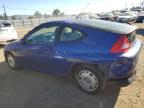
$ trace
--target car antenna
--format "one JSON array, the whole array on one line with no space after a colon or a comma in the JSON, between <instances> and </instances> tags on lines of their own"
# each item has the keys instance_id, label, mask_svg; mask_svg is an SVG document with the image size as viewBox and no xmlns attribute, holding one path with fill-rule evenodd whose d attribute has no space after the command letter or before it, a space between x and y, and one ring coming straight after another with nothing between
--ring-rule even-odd
<instances>
[{"instance_id":1,"label":"car antenna","mask_svg":"<svg viewBox=\"0 0 144 108\"><path fill-rule=\"evenodd\" d=\"M88 2L84 8L82 9L78 15L76 15L75 19L78 19L81 13L88 7L90 3Z\"/></svg>"}]
</instances>

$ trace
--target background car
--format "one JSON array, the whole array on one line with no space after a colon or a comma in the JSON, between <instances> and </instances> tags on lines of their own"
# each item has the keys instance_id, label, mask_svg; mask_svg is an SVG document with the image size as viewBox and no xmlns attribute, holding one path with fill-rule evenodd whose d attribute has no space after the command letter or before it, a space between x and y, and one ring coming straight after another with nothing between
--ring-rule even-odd
<instances>
[{"instance_id":1,"label":"background car","mask_svg":"<svg viewBox=\"0 0 144 108\"><path fill-rule=\"evenodd\" d=\"M103 90L108 81L114 80L116 81L130 83L134 81L136 72L135 69L138 60L138 56L141 48L141 43L138 39L134 39L136 34L135 31L136 27L131 25L118 23L114 22L99 20L80 20L58 21L53 21L42 24L38 26L31 31L27 34L19 41L10 44L5 47L4 51L5 59L9 66L13 69L18 69L22 67L49 73L50 74L62 76L71 78L84 90L90 93L96 93Z\"/></svg>"},{"instance_id":2,"label":"background car","mask_svg":"<svg viewBox=\"0 0 144 108\"><path fill-rule=\"evenodd\" d=\"M114 21L115 20L114 15L113 13L109 12L107 13L102 13L100 14L100 18L101 20Z\"/></svg>"},{"instance_id":3,"label":"background car","mask_svg":"<svg viewBox=\"0 0 144 108\"><path fill-rule=\"evenodd\" d=\"M16 30L14 28L10 22L6 21L0 20L0 44L4 44L14 41L18 39Z\"/></svg>"},{"instance_id":4,"label":"background car","mask_svg":"<svg viewBox=\"0 0 144 108\"><path fill-rule=\"evenodd\" d=\"M116 12L113 12L115 22L117 18L117 17L121 15L122 13L118 11L114 11Z\"/></svg>"},{"instance_id":5,"label":"background car","mask_svg":"<svg viewBox=\"0 0 144 108\"><path fill-rule=\"evenodd\" d=\"M116 21L122 23L128 23L134 21L135 22L137 18L138 17L136 13L132 12L125 12L123 13L119 16L117 17Z\"/></svg>"},{"instance_id":6,"label":"background car","mask_svg":"<svg viewBox=\"0 0 144 108\"><path fill-rule=\"evenodd\" d=\"M92 14L82 13L75 18L80 19L100 19L100 17L96 14Z\"/></svg>"},{"instance_id":7,"label":"background car","mask_svg":"<svg viewBox=\"0 0 144 108\"><path fill-rule=\"evenodd\" d=\"M137 20L137 22L144 22L144 12L141 12L138 17Z\"/></svg>"}]
</instances>

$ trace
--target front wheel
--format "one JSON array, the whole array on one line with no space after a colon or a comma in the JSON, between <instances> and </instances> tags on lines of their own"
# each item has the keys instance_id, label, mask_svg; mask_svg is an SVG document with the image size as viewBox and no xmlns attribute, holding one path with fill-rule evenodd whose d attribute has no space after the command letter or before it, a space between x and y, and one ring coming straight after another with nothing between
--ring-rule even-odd
<instances>
[{"instance_id":1,"label":"front wheel","mask_svg":"<svg viewBox=\"0 0 144 108\"><path fill-rule=\"evenodd\" d=\"M75 79L78 85L85 91L91 93L97 93L103 90L105 86L105 81L103 76L101 72L94 66L88 65L90 66L83 65L79 67L76 69L75 75Z\"/></svg>"},{"instance_id":2,"label":"front wheel","mask_svg":"<svg viewBox=\"0 0 144 108\"><path fill-rule=\"evenodd\" d=\"M20 68L17 63L14 56L10 53L7 53L6 56L6 60L10 68L15 69L15 70Z\"/></svg>"}]
</instances>

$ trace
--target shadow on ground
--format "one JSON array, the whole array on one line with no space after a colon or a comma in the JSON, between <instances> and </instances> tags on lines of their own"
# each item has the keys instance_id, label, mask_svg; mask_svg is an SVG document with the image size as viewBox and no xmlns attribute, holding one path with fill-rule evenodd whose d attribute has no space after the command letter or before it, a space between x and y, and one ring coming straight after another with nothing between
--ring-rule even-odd
<instances>
[{"instance_id":1,"label":"shadow on ground","mask_svg":"<svg viewBox=\"0 0 144 108\"><path fill-rule=\"evenodd\" d=\"M144 29L137 29L136 32L139 36L140 35L144 36Z\"/></svg>"},{"instance_id":2,"label":"shadow on ground","mask_svg":"<svg viewBox=\"0 0 144 108\"><path fill-rule=\"evenodd\" d=\"M82 91L69 80L68 79L54 76L51 76L46 73L43 73L26 70L14 71L8 68L7 64L5 62L1 62L0 65L0 104L1 108L114 108L118 95L119 95L120 87L113 83L106 87L106 89L100 94L96 95L88 94Z\"/></svg>"}]
</instances>

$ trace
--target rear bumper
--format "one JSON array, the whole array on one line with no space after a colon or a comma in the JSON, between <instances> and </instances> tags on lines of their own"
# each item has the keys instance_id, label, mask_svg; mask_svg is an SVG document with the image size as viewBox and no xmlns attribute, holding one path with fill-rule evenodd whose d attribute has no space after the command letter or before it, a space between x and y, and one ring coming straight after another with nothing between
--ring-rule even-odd
<instances>
[{"instance_id":1,"label":"rear bumper","mask_svg":"<svg viewBox=\"0 0 144 108\"><path fill-rule=\"evenodd\" d=\"M14 41L18 39L18 38L16 33L12 33L14 34L1 35L0 36L0 44L6 44Z\"/></svg>"},{"instance_id":2,"label":"rear bumper","mask_svg":"<svg viewBox=\"0 0 144 108\"><path fill-rule=\"evenodd\" d=\"M123 79L117 82L121 85L119 86L126 86L130 84L135 81L136 77L136 70L133 75L131 77L124 79Z\"/></svg>"},{"instance_id":3,"label":"rear bumper","mask_svg":"<svg viewBox=\"0 0 144 108\"><path fill-rule=\"evenodd\" d=\"M133 44L131 49L127 52L123 54L121 54L119 58L112 63L109 68L108 76L108 80L121 80L126 79L126 80L128 79L136 73L135 70L137 69L135 69L137 65L139 57L139 54L142 47L142 43L138 40L136 38L136 40Z\"/></svg>"},{"instance_id":4,"label":"rear bumper","mask_svg":"<svg viewBox=\"0 0 144 108\"><path fill-rule=\"evenodd\" d=\"M113 81L117 83L122 87L127 86L134 82L136 78L136 71L134 71L132 75L130 77L121 79L114 80L110 80L108 81Z\"/></svg>"},{"instance_id":5,"label":"rear bumper","mask_svg":"<svg viewBox=\"0 0 144 108\"><path fill-rule=\"evenodd\" d=\"M12 40L2 41L0 43L2 45L6 45L12 42L14 42L18 40L16 39L10 39Z\"/></svg>"}]
</instances>

